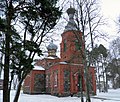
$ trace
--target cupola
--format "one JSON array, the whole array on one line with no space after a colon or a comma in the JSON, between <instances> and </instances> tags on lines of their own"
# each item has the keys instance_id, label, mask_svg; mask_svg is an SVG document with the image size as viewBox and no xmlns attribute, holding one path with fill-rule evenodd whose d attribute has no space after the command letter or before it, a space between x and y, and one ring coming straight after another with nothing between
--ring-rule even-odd
<instances>
[{"instance_id":1,"label":"cupola","mask_svg":"<svg viewBox=\"0 0 120 102\"><path fill-rule=\"evenodd\" d=\"M53 42L53 39L47 47L48 53L48 57L52 56L50 57L56 57L56 53L58 46L57 48L57 44L56 46Z\"/></svg>"},{"instance_id":2,"label":"cupola","mask_svg":"<svg viewBox=\"0 0 120 102\"><path fill-rule=\"evenodd\" d=\"M77 26L74 20L75 9L71 7L67 9L67 13L69 17L69 20L66 26L65 25L65 30L63 31L66 31L77 30Z\"/></svg>"}]
</instances>

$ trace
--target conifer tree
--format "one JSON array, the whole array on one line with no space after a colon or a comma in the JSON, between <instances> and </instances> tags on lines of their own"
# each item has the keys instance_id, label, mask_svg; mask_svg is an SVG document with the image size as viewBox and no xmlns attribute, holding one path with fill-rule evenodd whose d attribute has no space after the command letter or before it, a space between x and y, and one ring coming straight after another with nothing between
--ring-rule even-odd
<instances>
[{"instance_id":1,"label":"conifer tree","mask_svg":"<svg viewBox=\"0 0 120 102\"><path fill-rule=\"evenodd\" d=\"M57 0L29 0L0 0L0 11L3 16L4 20L5 18L4 26L1 26L0 29L5 35L5 48L4 46L5 51L4 53L5 59L3 65L4 63L4 79L3 98L3 102L10 102L10 89L11 84L9 84L12 80L11 81L10 82L9 77L13 78L14 73L15 74L18 75L19 82L17 87L16 94L14 100L14 102L17 102L20 93L21 85L23 81L26 76L33 68L32 62L33 62L35 54L38 54L39 56L43 53L42 52L40 48L41 45L45 36L53 29L57 22L60 17L61 13L61 12L58 7L56 7ZM8 73L12 72L11 73L11 74ZM4 27L6 28L1 28Z\"/></svg>"}]
</instances>

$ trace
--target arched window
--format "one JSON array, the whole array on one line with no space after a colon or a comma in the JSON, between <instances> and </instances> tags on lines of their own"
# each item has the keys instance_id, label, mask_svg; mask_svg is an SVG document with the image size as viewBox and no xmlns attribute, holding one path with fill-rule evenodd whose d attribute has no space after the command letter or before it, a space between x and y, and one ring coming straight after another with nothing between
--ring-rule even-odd
<instances>
[{"instance_id":1,"label":"arched window","mask_svg":"<svg viewBox=\"0 0 120 102\"><path fill-rule=\"evenodd\" d=\"M58 75L56 71L54 74L54 85L56 88L58 81Z\"/></svg>"},{"instance_id":2,"label":"arched window","mask_svg":"<svg viewBox=\"0 0 120 102\"><path fill-rule=\"evenodd\" d=\"M76 39L75 42L75 46L76 50L80 50L81 46L80 42Z\"/></svg>"},{"instance_id":3,"label":"arched window","mask_svg":"<svg viewBox=\"0 0 120 102\"><path fill-rule=\"evenodd\" d=\"M64 40L63 44L64 42L64 53L67 49L67 40Z\"/></svg>"}]
</instances>

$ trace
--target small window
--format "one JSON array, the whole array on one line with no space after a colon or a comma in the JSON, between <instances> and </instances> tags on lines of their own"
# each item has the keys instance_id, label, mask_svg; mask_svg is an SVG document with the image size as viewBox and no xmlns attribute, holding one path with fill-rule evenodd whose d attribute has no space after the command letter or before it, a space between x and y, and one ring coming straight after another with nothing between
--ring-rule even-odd
<instances>
[{"instance_id":1,"label":"small window","mask_svg":"<svg viewBox=\"0 0 120 102\"><path fill-rule=\"evenodd\" d=\"M81 45L79 41L77 40L75 40L75 46L76 50L80 50L81 49Z\"/></svg>"},{"instance_id":2,"label":"small window","mask_svg":"<svg viewBox=\"0 0 120 102\"><path fill-rule=\"evenodd\" d=\"M54 75L54 86L56 87L57 86L58 78L57 72L55 72Z\"/></svg>"},{"instance_id":3,"label":"small window","mask_svg":"<svg viewBox=\"0 0 120 102\"><path fill-rule=\"evenodd\" d=\"M63 43L64 43L64 53L67 49L67 41L65 39Z\"/></svg>"},{"instance_id":4,"label":"small window","mask_svg":"<svg viewBox=\"0 0 120 102\"><path fill-rule=\"evenodd\" d=\"M52 65L51 61L49 64L50 65Z\"/></svg>"},{"instance_id":5,"label":"small window","mask_svg":"<svg viewBox=\"0 0 120 102\"><path fill-rule=\"evenodd\" d=\"M49 87L50 85L50 74L46 75L46 87Z\"/></svg>"}]
</instances>

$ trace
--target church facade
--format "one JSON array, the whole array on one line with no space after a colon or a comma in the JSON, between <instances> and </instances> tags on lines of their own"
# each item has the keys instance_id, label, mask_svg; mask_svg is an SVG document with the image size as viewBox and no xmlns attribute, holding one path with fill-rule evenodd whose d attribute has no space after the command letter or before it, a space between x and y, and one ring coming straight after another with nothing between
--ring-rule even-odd
<instances>
[{"instance_id":1,"label":"church facade","mask_svg":"<svg viewBox=\"0 0 120 102\"><path fill-rule=\"evenodd\" d=\"M74 21L74 17L75 9L73 8L69 8L67 11L69 18L69 20L67 26L66 26L64 31L62 35L61 33L62 39L62 40L60 44L60 58L56 56L57 46L51 40L51 42L47 47L48 52L48 56L45 58L41 60L41 59L36 61L35 66L35 67L27 76L24 82L23 88L23 92L25 93L32 94L41 93L45 93L60 96L67 96L72 94L76 94L80 92L81 89L84 93L86 90L86 85L84 71L84 67L82 57L82 52L84 48L84 44L82 40L82 33L76 29L76 25ZM90 92L96 94L96 85L95 72L95 68L90 66L89 71Z\"/></svg>"}]
</instances>

